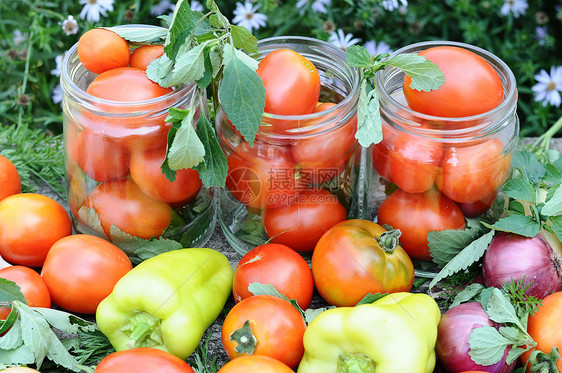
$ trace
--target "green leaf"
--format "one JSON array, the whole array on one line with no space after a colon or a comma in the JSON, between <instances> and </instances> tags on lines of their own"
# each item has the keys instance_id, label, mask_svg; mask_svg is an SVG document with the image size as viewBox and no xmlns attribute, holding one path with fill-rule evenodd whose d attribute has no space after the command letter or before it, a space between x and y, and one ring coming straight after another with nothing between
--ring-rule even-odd
<instances>
[{"instance_id":1,"label":"green leaf","mask_svg":"<svg viewBox=\"0 0 562 373\"><path fill-rule=\"evenodd\" d=\"M503 187L503 191L510 197L514 199L531 202L535 203L536 199L536 192L534 187L528 180L520 178L515 178L507 181Z\"/></svg>"},{"instance_id":2,"label":"green leaf","mask_svg":"<svg viewBox=\"0 0 562 373\"><path fill-rule=\"evenodd\" d=\"M7 367L26 365L33 364L34 362L34 357L33 352L26 346L22 344L18 347L14 349L4 350L0 350L0 366Z\"/></svg>"},{"instance_id":3,"label":"green leaf","mask_svg":"<svg viewBox=\"0 0 562 373\"><path fill-rule=\"evenodd\" d=\"M170 87L191 82L195 82L204 76L205 71L204 54L204 50L208 43L207 41L194 47L185 53L181 54L176 60L170 75L160 85L166 87Z\"/></svg>"},{"instance_id":4,"label":"green leaf","mask_svg":"<svg viewBox=\"0 0 562 373\"><path fill-rule=\"evenodd\" d=\"M169 30L168 39L164 47L165 53L171 60L175 61L179 50L182 45L187 44L191 36L194 32L197 20L200 19L200 12L192 11L188 1L180 0L176 4L174 11L172 23Z\"/></svg>"},{"instance_id":5,"label":"green leaf","mask_svg":"<svg viewBox=\"0 0 562 373\"><path fill-rule=\"evenodd\" d=\"M358 45L352 45L347 49L346 56L346 60L348 64L353 67L364 68L369 68L372 60L370 53L363 47Z\"/></svg>"},{"instance_id":6,"label":"green leaf","mask_svg":"<svg viewBox=\"0 0 562 373\"><path fill-rule=\"evenodd\" d=\"M213 76L213 67L212 62L209 55L210 51L206 49L204 55L204 73L202 77L195 83L197 83L197 87L202 91L204 90L211 84Z\"/></svg>"},{"instance_id":7,"label":"green leaf","mask_svg":"<svg viewBox=\"0 0 562 373\"><path fill-rule=\"evenodd\" d=\"M257 346L258 342L251 328L249 320L246 320L241 328L234 331L229 337L229 341L235 341L237 344L235 348L234 347L235 351L241 354L253 354Z\"/></svg>"},{"instance_id":8,"label":"green leaf","mask_svg":"<svg viewBox=\"0 0 562 373\"><path fill-rule=\"evenodd\" d=\"M274 285L268 284L263 284L258 282L254 282L249 284L248 288L249 292L253 294L254 296L259 295L269 295L277 297L285 300L292 304L299 312L304 318L305 314L301 307L300 307L295 299L290 299L284 294L278 291L278 290Z\"/></svg>"},{"instance_id":9,"label":"green leaf","mask_svg":"<svg viewBox=\"0 0 562 373\"><path fill-rule=\"evenodd\" d=\"M226 65L230 63L233 57L237 58L244 64L249 68L254 71L256 71L259 65L258 61L239 50L234 48L226 48L223 59L223 63Z\"/></svg>"},{"instance_id":10,"label":"green leaf","mask_svg":"<svg viewBox=\"0 0 562 373\"><path fill-rule=\"evenodd\" d=\"M173 240L162 238L142 239L131 235L122 231L115 225L111 225L110 230L111 241L128 255L132 257L137 257L144 260L162 253L183 248L181 244Z\"/></svg>"},{"instance_id":11,"label":"green leaf","mask_svg":"<svg viewBox=\"0 0 562 373\"><path fill-rule=\"evenodd\" d=\"M453 230L433 231L429 232L427 236L430 254L434 262L441 267L445 266L445 265L474 240L481 230L481 226L477 226L460 230Z\"/></svg>"},{"instance_id":12,"label":"green leaf","mask_svg":"<svg viewBox=\"0 0 562 373\"><path fill-rule=\"evenodd\" d=\"M477 298L485 288L482 284L476 283L472 283L466 287L460 292L454 298L452 303L449 308L452 308L456 306L473 300Z\"/></svg>"},{"instance_id":13,"label":"green leaf","mask_svg":"<svg viewBox=\"0 0 562 373\"><path fill-rule=\"evenodd\" d=\"M166 86L168 77L170 76L174 68L174 64L172 60L164 54L163 55L152 61L150 63L147 67L146 73L148 78L158 84L162 86Z\"/></svg>"},{"instance_id":14,"label":"green leaf","mask_svg":"<svg viewBox=\"0 0 562 373\"><path fill-rule=\"evenodd\" d=\"M7 303L13 301L19 301L23 303L26 303L25 297L21 291L21 288L14 282L0 277L0 303Z\"/></svg>"},{"instance_id":15,"label":"green leaf","mask_svg":"<svg viewBox=\"0 0 562 373\"><path fill-rule=\"evenodd\" d=\"M372 294L374 293L368 293L354 306L357 306L365 304L370 304L388 295L390 293L378 293Z\"/></svg>"},{"instance_id":16,"label":"green leaf","mask_svg":"<svg viewBox=\"0 0 562 373\"><path fill-rule=\"evenodd\" d=\"M228 168L227 160L218 142L214 129L206 116L202 114L199 120L196 130L197 135L204 146L204 154L203 161L193 168L199 172L200 178L205 186L209 187L213 186L224 187L226 179Z\"/></svg>"},{"instance_id":17,"label":"green leaf","mask_svg":"<svg viewBox=\"0 0 562 373\"><path fill-rule=\"evenodd\" d=\"M459 271L464 270L477 261L483 256L489 245L494 235L495 231L490 231L472 242L458 254L446 264L443 268L431 282L429 285L430 289L434 287L439 281Z\"/></svg>"},{"instance_id":18,"label":"green leaf","mask_svg":"<svg viewBox=\"0 0 562 373\"><path fill-rule=\"evenodd\" d=\"M428 60L424 57L416 54L399 54L386 60L386 64L399 68L412 78L410 86L413 89L420 91L428 91L437 89L445 83L445 78L443 73L436 64Z\"/></svg>"},{"instance_id":19,"label":"green leaf","mask_svg":"<svg viewBox=\"0 0 562 373\"><path fill-rule=\"evenodd\" d=\"M541 163L533 153L524 151L520 151L515 153L512 160L512 164L513 168L517 169L521 173L522 177L528 180L533 184L539 182L544 176L546 172L545 165Z\"/></svg>"},{"instance_id":20,"label":"green leaf","mask_svg":"<svg viewBox=\"0 0 562 373\"><path fill-rule=\"evenodd\" d=\"M167 163L171 170L176 170L193 168L196 166L204 159L205 152L205 148L197 134L193 124L194 110L189 110L188 113L181 122L181 125L178 129L168 152L168 156Z\"/></svg>"},{"instance_id":21,"label":"green leaf","mask_svg":"<svg viewBox=\"0 0 562 373\"><path fill-rule=\"evenodd\" d=\"M562 188L556 188L553 194L547 201L544 205L541 211L541 215L551 216L562 215Z\"/></svg>"},{"instance_id":22,"label":"green leaf","mask_svg":"<svg viewBox=\"0 0 562 373\"><path fill-rule=\"evenodd\" d=\"M127 25L127 27L102 27L105 29L112 31L116 33L123 38L130 42L145 43L155 44L156 43L162 43L165 39L167 35L168 31L167 29L158 27L148 27L144 25Z\"/></svg>"},{"instance_id":23,"label":"green leaf","mask_svg":"<svg viewBox=\"0 0 562 373\"><path fill-rule=\"evenodd\" d=\"M326 306L328 307L324 307L316 309L309 308L304 311L304 318L307 325L309 325L315 318L326 310L336 308L335 306Z\"/></svg>"},{"instance_id":24,"label":"green leaf","mask_svg":"<svg viewBox=\"0 0 562 373\"><path fill-rule=\"evenodd\" d=\"M362 79L360 89L357 112L357 130L355 136L361 146L368 147L372 144L379 143L382 139L382 125L379 108L379 103L376 92L365 79Z\"/></svg>"},{"instance_id":25,"label":"green leaf","mask_svg":"<svg viewBox=\"0 0 562 373\"><path fill-rule=\"evenodd\" d=\"M482 224L491 229L518 234L527 237L534 237L538 233L540 229L540 225L538 222L534 221L532 217L518 214L513 214L499 220L492 225L482 222Z\"/></svg>"},{"instance_id":26,"label":"green leaf","mask_svg":"<svg viewBox=\"0 0 562 373\"><path fill-rule=\"evenodd\" d=\"M89 234L97 236L102 238L107 239L102 226L100 218L95 209L86 206L82 206L78 211L79 220L78 218L77 223L80 232Z\"/></svg>"},{"instance_id":27,"label":"green leaf","mask_svg":"<svg viewBox=\"0 0 562 373\"><path fill-rule=\"evenodd\" d=\"M469 355L475 363L486 366L495 364L501 360L506 348L512 344L510 340L501 335L494 327L488 326L474 328L469 339L470 350L469 351Z\"/></svg>"},{"instance_id":28,"label":"green leaf","mask_svg":"<svg viewBox=\"0 0 562 373\"><path fill-rule=\"evenodd\" d=\"M550 164L546 164L546 170L545 175L543 179L546 183L557 184L561 184L562 182L562 175L560 172L554 165Z\"/></svg>"},{"instance_id":29,"label":"green leaf","mask_svg":"<svg viewBox=\"0 0 562 373\"><path fill-rule=\"evenodd\" d=\"M243 136L252 146L261 122L265 106L265 89L262 81L255 70L253 70L238 58L233 46L229 44L225 46L224 55L225 61L228 61L225 65L222 79L219 91L219 99L227 117Z\"/></svg>"},{"instance_id":30,"label":"green leaf","mask_svg":"<svg viewBox=\"0 0 562 373\"><path fill-rule=\"evenodd\" d=\"M242 49L251 54L257 53L258 51L257 45L258 41L256 37L246 28L241 26L231 25L231 35L233 39L233 44L235 48Z\"/></svg>"},{"instance_id":31,"label":"green leaf","mask_svg":"<svg viewBox=\"0 0 562 373\"><path fill-rule=\"evenodd\" d=\"M58 365L66 368L71 370L75 372L81 372L82 370L79 365L75 358L71 355L67 349L55 334L52 330L51 332L47 338L48 338L49 347L47 351L47 357L52 361Z\"/></svg>"},{"instance_id":32,"label":"green leaf","mask_svg":"<svg viewBox=\"0 0 562 373\"><path fill-rule=\"evenodd\" d=\"M559 216L553 216L549 217L550 222L552 222L552 226L551 228L553 232L560 241L562 241L562 215L557 215Z\"/></svg>"},{"instance_id":33,"label":"green leaf","mask_svg":"<svg viewBox=\"0 0 562 373\"><path fill-rule=\"evenodd\" d=\"M18 302L14 302L14 305L20 315L22 338L25 346L33 352L35 362L39 369L43 361L47 356L49 346L49 342L48 338L49 334L53 332L45 319L26 305Z\"/></svg>"},{"instance_id":34,"label":"green leaf","mask_svg":"<svg viewBox=\"0 0 562 373\"><path fill-rule=\"evenodd\" d=\"M501 290L497 288L493 288L492 295L488 301L485 309L488 315L491 320L501 324L504 323L510 323L518 326L521 330L525 330L525 328L522 324L520 320L517 316L515 309L511 303L509 299Z\"/></svg>"},{"instance_id":35,"label":"green leaf","mask_svg":"<svg viewBox=\"0 0 562 373\"><path fill-rule=\"evenodd\" d=\"M517 360L520 356L531 348L531 345L526 348L517 347L513 348L513 347L510 349L506 358L506 364L510 364ZM552 371L546 371L550 373Z\"/></svg>"},{"instance_id":36,"label":"green leaf","mask_svg":"<svg viewBox=\"0 0 562 373\"><path fill-rule=\"evenodd\" d=\"M13 310L10 314L16 315L16 319L12 326L0 339L0 356L2 356L2 351L7 350L12 350L17 348L23 344L22 334L21 333L21 321L17 315L17 311ZM0 363L10 363L7 361L3 358L0 357ZM32 360L28 362L32 362Z\"/></svg>"},{"instance_id":37,"label":"green leaf","mask_svg":"<svg viewBox=\"0 0 562 373\"><path fill-rule=\"evenodd\" d=\"M40 308L36 307L32 309L40 314L41 314L46 321L53 327L67 334L77 334L81 330L95 331L97 328L96 324L88 321L66 312L54 309L46 308Z\"/></svg>"}]
</instances>

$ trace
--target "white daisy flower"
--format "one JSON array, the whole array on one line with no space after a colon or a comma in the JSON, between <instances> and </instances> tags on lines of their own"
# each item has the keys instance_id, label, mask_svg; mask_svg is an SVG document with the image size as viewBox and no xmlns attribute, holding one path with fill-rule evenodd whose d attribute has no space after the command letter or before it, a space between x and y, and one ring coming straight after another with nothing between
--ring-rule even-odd
<instances>
[{"instance_id":1,"label":"white daisy flower","mask_svg":"<svg viewBox=\"0 0 562 373\"><path fill-rule=\"evenodd\" d=\"M63 92L62 88L60 84L59 84L52 90L51 95L51 97L54 103L57 104L57 103L61 103L63 98Z\"/></svg>"},{"instance_id":2,"label":"white daisy flower","mask_svg":"<svg viewBox=\"0 0 562 373\"><path fill-rule=\"evenodd\" d=\"M251 33L253 29L258 29L266 25L267 16L260 13L256 13L260 6L261 5L257 5L253 6L251 2L247 0L244 4L237 2L236 4L236 8L233 12L235 16L232 21L235 25L246 27Z\"/></svg>"},{"instance_id":3,"label":"white daisy flower","mask_svg":"<svg viewBox=\"0 0 562 373\"><path fill-rule=\"evenodd\" d=\"M316 1L312 1L311 10L316 13L327 13L327 6L329 6L331 2L331 0L314 0ZM309 3L311 2L310 0L298 0L297 4L296 5L299 10L300 14L304 14L308 4Z\"/></svg>"},{"instance_id":4,"label":"white daisy flower","mask_svg":"<svg viewBox=\"0 0 562 373\"><path fill-rule=\"evenodd\" d=\"M56 68L52 70L51 71L50 73L55 76L60 77L63 58L65 56L61 55L58 55L55 59L56 64Z\"/></svg>"},{"instance_id":5,"label":"white daisy flower","mask_svg":"<svg viewBox=\"0 0 562 373\"><path fill-rule=\"evenodd\" d=\"M14 45L17 46L21 45L21 44L27 40L27 33L22 33L19 29L15 29L13 33L14 34L13 41Z\"/></svg>"},{"instance_id":6,"label":"white daisy flower","mask_svg":"<svg viewBox=\"0 0 562 373\"><path fill-rule=\"evenodd\" d=\"M345 34L341 28L336 31L332 32L328 40L328 42L340 48L345 50L351 46L358 43L362 40L358 38L353 38L353 34Z\"/></svg>"},{"instance_id":7,"label":"white daisy flower","mask_svg":"<svg viewBox=\"0 0 562 373\"><path fill-rule=\"evenodd\" d=\"M157 4L151 7L151 14L155 16L158 16L163 14L172 9L172 3L168 0L162 0Z\"/></svg>"},{"instance_id":8,"label":"white daisy flower","mask_svg":"<svg viewBox=\"0 0 562 373\"><path fill-rule=\"evenodd\" d=\"M190 9L193 11L198 11L203 12L204 10L203 6L199 1L193 0L190 4Z\"/></svg>"},{"instance_id":9,"label":"white daisy flower","mask_svg":"<svg viewBox=\"0 0 562 373\"><path fill-rule=\"evenodd\" d=\"M80 18L89 21L94 22L98 22L100 19L100 14L105 17L107 16L107 11L113 11L113 6L114 0L80 0L80 4L84 4L84 8L82 10L80 14Z\"/></svg>"},{"instance_id":10,"label":"white daisy flower","mask_svg":"<svg viewBox=\"0 0 562 373\"><path fill-rule=\"evenodd\" d=\"M79 28L76 19L71 15L69 15L62 23L58 23L62 25L62 29L65 33L67 35L77 34Z\"/></svg>"},{"instance_id":11,"label":"white daisy flower","mask_svg":"<svg viewBox=\"0 0 562 373\"><path fill-rule=\"evenodd\" d=\"M534 101L541 102L544 107L548 104L558 107L560 107L562 101L561 97L562 87L562 66L552 66L549 75L543 68L534 78L539 82L533 86L532 89L534 93Z\"/></svg>"},{"instance_id":12,"label":"white daisy flower","mask_svg":"<svg viewBox=\"0 0 562 373\"><path fill-rule=\"evenodd\" d=\"M505 0L505 2L501 8L500 12L503 16L507 16L509 13L513 13L513 17L517 18L521 15L525 14L528 7L528 0Z\"/></svg>"},{"instance_id":13,"label":"white daisy flower","mask_svg":"<svg viewBox=\"0 0 562 373\"><path fill-rule=\"evenodd\" d=\"M390 46L386 43L382 41L378 42L372 40L367 42L363 45L365 49L369 52L371 56L376 56L380 54L388 53L392 53Z\"/></svg>"},{"instance_id":14,"label":"white daisy flower","mask_svg":"<svg viewBox=\"0 0 562 373\"><path fill-rule=\"evenodd\" d=\"M546 42L546 38L548 34L547 31L547 26L537 26L536 29L536 36L535 36L538 41L540 45L544 45Z\"/></svg>"},{"instance_id":15,"label":"white daisy flower","mask_svg":"<svg viewBox=\"0 0 562 373\"><path fill-rule=\"evenodd\" d=\"M394 10L399 8L401 4L405 8L408 4L407 0L400 0L400 4L399 5L399 0L384 0L380 3L384 9L388 11L394 11Z\"/></svg>"}]
</instances>

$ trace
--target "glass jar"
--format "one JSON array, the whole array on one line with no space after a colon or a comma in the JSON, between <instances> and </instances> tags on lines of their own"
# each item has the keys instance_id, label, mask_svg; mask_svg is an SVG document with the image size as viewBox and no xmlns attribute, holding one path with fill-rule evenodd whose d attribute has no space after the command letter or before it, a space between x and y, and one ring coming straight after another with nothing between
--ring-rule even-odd
<instances>
[{"instance_id":1,"label":"glass jar","mask_svg":"<svg viewBox=\"0 0 562 373\"><path fill-rule=\"evenodd\" d=\"M219 222L226 238L238 253L242 255L257 245L269 242L285 244L301 253L310 253L321 235L338 221L360 216L366 195L362 171L373 168L364 166L370 159L355 138L357 123L356 111L359 92L359 75L357 70L346 65L345 52L335 46L319 40L303 37L275 37L259 41L258 48L261 59L274 50L289 49L299 53L315 66L320 75L321 93L316 112L302 115L280 115L265 113L253 147L249 145L227 119L222 109L217 110L216 127L221 146L227 157L229 168L225 188L221 191L219 199Z\"/></svg>"},{"instance_id":2,"label":"glass jar","mask_svg":"<svg viewBox=\"0 0 562 373\"><path fill-rule=\"evenodd\" d=\"M445 41L415 43L397 51L393 54L418 53L429 48L444 46L458 47L482 57L499 76L503 90L503 99L498 85L499 106L480 114L461 117L438 117L417 112L409 108L403 89L404 73L396 68L387 68L376 75L376 90L379 98L383 129L383 140L373 146L373 165L376 172L372 189L376 202L371 211L380 224L389 224L402 231L401 244L413 259L427 262L431 260L426 235L430 231L465 228L465 218L475 218L487 212L496 202L500 188L510 174L512 154L518 142L519 126L516 110L517 98L515 78L508 66L496 56L482 49L468 44ZM473 92L476 96L482 92Z\"/></svg>"},{"instance_id":3,"label":"glass jar","mask_svg":"<svg viewBox=\"0 0 562 373\"><path fill-rule=\"evenodd\" d=\"M69 206L75 230L79 233L94 234L109 240L131 255L127 249L134 238L149 239L153 237L174 239L186 247L194 247L204 245L213 233L216 222L216 192L202 185L197 171L189 169L178 170L175 183L171 183L165 179L160 169L166 151L168 130L172 124L165 122L169 108L174 107L184 109L194 106L197 111L196 120L200 114L201 104L205 99L193 84L176 87L172 91L153 99L135 102L125 102L102 99L87 93L88 86L98 75L87 70L79 61L76 43L65 55L62 69L64 145L67 172L66 183Z\"/></svg>"}]
</instances>

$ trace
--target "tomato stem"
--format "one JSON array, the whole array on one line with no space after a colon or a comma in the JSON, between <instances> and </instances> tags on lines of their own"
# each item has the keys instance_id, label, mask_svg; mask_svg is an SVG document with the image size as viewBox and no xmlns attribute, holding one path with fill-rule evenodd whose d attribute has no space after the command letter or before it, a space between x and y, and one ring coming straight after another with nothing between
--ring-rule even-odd
<instances>
[{"instance_id":1,"label":"tomato stem","mask_svg":"<svg viewBox=\"0 0 562 373\"><path fill-rule=\"evenodd\" d=\"M249 320L246 320L241 328L234 331L229 337L230 341L235 341L237 344L235 351L241 354L244 353L252 354L254 352L257 345L257 340L251 328Z\"/></svg>"},{"instance_id":2,"label":"tomato stem","mask_svg":"<svg viewBox=\"0 0 562 373\"><path fill-rule=\"evenodd\" d=\"M383 233L377 238L377 242L382 249L388 254L392 254L393 252L400 244L399 239L401 235L401 231L398 229L393 229Z\"/></svg>"}]
</instances>

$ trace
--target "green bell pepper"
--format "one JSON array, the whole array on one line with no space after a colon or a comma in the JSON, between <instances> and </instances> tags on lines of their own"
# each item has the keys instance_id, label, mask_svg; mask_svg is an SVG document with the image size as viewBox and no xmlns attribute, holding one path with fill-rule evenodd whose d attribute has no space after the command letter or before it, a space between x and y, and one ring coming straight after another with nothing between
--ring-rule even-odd
<instances>
[{"instance_id":1,"label":"green bell pepper","mask_svg":"<svg viewBox=\"0 0 562 373\"><path fill-rule=\"evenodd\" d=\"M298 373L388 373L433 373L436 361L434 348L437 336L437 329L441 314L436 302L427 294L393 293L370 304L365 304L355 307L345 307L330 309L317 316L309 325L304 334L304 342L305 352L298 369Z\"/></svg>"},{"instance_id":2,"label":"green bell pepper","mask_svg":"<svg viewBox=\"0 0 562 373\"><path fill-rule=\"evenodd\" d=\"M205 331L219 315L231 293L234 271L227 258L216 250L202 248L189 248L163 253L142 262L118 281L111 294L99 304L96 314L96 321L100 329L108 338L117 351L138 347L154 347L171 353L184 360L193 353Z\"/></svg>"}]
</instances>

